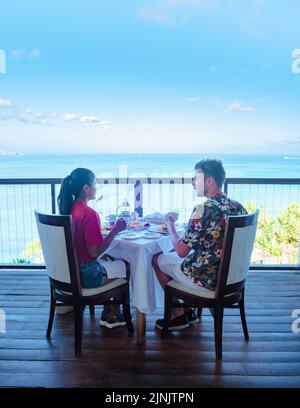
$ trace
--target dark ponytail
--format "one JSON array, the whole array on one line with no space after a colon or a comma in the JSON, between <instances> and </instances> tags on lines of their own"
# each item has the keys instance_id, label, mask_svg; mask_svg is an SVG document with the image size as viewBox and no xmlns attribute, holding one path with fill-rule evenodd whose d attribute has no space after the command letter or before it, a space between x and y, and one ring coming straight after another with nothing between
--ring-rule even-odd
<instances>
[{"instance_id":1,"label":"dark ponytail","mask_svg":"<svg viewBox=\"0 0 300 408\"><path fill-rule=\"evenodd\" d=\"M84 185L88 185L91 186L94 180L95 176L91 170L83 168L78 168L73 170L70 175L63 179L61 186L60 192L57 200L59 209L59 213L63 215L67 215L71 214L72 206L74 202L79 196Z\"/></svg>"}]
</instances>

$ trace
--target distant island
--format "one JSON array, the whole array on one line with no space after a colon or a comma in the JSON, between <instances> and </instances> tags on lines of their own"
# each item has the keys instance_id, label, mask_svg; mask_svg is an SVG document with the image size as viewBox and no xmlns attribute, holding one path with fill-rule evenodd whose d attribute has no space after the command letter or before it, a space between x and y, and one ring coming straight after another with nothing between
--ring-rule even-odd
<instances>
[{"instance_id":1,"label":"distant island","mask_svg":"<svg viewBox=\"0 0 300 408\"><path fill-rule=\"evenodd\" d=\"M19 156L22 154L18 152L12 152L1 149L0 150L0 157L4 157Z\"/></svg>"}]
</instances>

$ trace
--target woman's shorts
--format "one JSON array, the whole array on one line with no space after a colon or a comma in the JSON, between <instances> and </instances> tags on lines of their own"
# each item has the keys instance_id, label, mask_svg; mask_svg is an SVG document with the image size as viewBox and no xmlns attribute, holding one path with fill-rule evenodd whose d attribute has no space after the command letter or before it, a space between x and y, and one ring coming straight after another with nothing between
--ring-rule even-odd
<instances>
[{"instance_id":1,"label":"woman's shorts","mask_svg":"<svg viewBox=\"0 0 300 408\"><path fill-rule=\"evenodd\" d=\"M97 259L97 260L85 262L81 264L80 273L81 280L81 284L83 288L93 288L102 286L107 279L126 278L126 269L125 264L122 260L109 261L101 259Z\"/></svg>"},{"instance_id":2,"label":"woman's shorts","mask_svg":"<svg viewBox=\"0 0 300 408\"><path fill-rule=\"evenodd\" d=\"M102 286L106 278L107 273L106 272L105 268L96 260L92 261L90 261L82 263L81 266L80 270L81 284L83 288L93 288Z\"/></svg>"}]
</instances>

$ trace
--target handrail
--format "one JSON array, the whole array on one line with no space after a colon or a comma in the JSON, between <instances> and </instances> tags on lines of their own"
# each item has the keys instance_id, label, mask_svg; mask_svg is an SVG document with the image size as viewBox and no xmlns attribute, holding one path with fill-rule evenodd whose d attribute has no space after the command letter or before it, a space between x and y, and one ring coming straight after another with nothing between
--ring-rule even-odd
<instances>
[{"instance_id":1,"label":"handrail","mask_svg":"<svg viewBox=\"0 0 300 408\"><path fill-rule=\"evenodd\" d=\"M109 185L113 184L122 185L127 185L132 184L134 188L134 208L142 217L143 213L143 185L185 184L189 184L193 181L191 177L160 177L153 178L149 177L130 177L124 178L114 177L102 177L97 179L97 184ZM51 210L54 215L56 212L56 187L61 184L63 178L0 178L0 185L50 185L51 195ZM262 178L230 177L225 180L224 187L224 192L228 194L228 187L231 185L296 185L300 186L300 178ZM250 269L276 269L280 268L289 269L295 269L299 270L299 265L278 265L277 266L273 265L253 265ZM17 265L22 268L27 266L23 265ZM28 265L29 268L33 268L33 265ZM4 267L0 264L0 268Z\"/></svg>"}]
</instances>

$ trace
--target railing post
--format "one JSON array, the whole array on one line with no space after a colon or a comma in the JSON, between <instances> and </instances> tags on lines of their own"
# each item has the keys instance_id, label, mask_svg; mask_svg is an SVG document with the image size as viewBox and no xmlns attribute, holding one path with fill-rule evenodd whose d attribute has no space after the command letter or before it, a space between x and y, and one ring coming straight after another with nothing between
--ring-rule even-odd
<instances>
[{"instance_id":1,"label":"railing post","mask_svg":"<svg viewBox=\"0 0 300 408\"><path fill-rule=\"evenodd\" d=\"M51 202L52 210L52 214L55 214L56 213L56 209L55 194L55 184L51 183Z\"/></svg>"},{"instance_id":2,"label":"railing post","mask_svg":"<svg viewBox=\"0 0 300 408\"><path fill-rule=\"evenodd\" d=\"M135 182L134 187L134 210L138 213L139 217L143 217L143 183L141 179L137 179Z\"/></svg>"}]
</instances>

